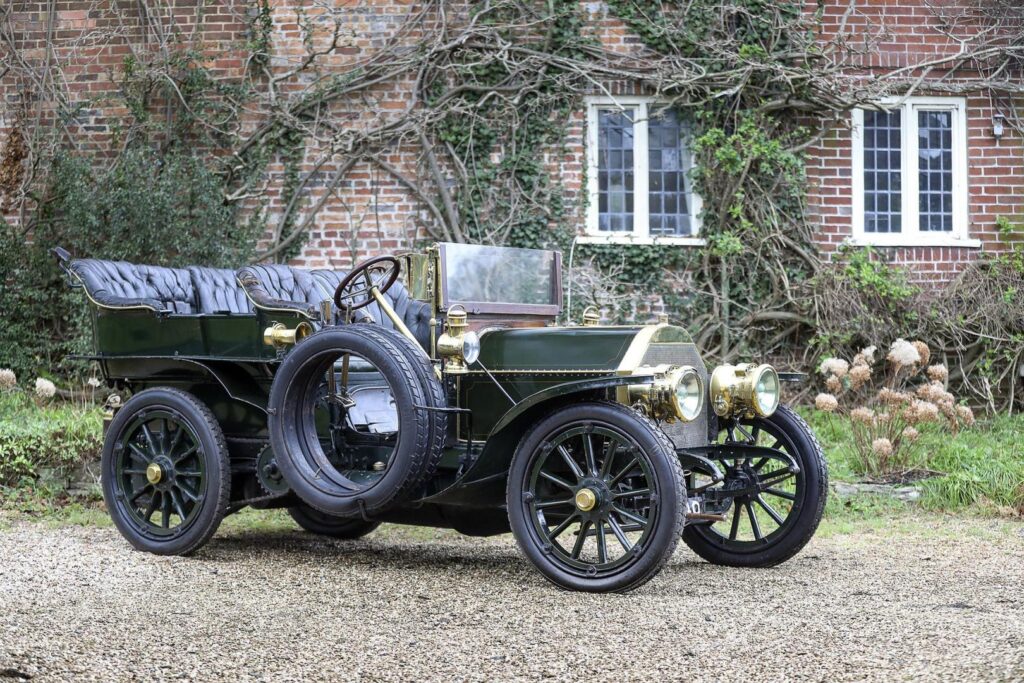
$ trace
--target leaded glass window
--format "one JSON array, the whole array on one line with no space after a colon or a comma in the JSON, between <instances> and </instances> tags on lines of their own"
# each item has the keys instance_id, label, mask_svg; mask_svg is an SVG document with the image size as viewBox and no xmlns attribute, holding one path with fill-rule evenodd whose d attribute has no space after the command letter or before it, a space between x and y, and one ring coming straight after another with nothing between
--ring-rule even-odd
<instances>
[{"instance_id":1,"label":"leaded glass window","mask_svg":"<svg viewBox=\"0 0 1024 683\"><path fill-rule=\"evenodd\" d=\"M864 228L866 232L900 232L902 227L901 160L901 111L887 112L869 111L864 113Z\"/></svg>"},{"instance_id":2,"label":"leaded glass window","mask_svg":"<svg viewBox=\"0 0 1024 683\"><path fill-rule=\"evenodd\" d=\"M690 177L692 161L689 145L690 133L685 115L679 111L662 107L644 96L590 98L588 112L588 184L589 200L587 233L604 239L647 240L686 243L699 233L700 197L693 193Z\"/></svg>"},{"instance_id":3,"label":"leaded glass window","mask_svg":"<svg viewBox=\"0 0 1024 683\"><path fill-rule=\"evenodd\" d=\"M853 115L853 241L885 246L980 246L968 236L967 99L960 97L913 96L883 103L878 110L856 110Z\"/></svg>"},{"instance_id":4,"label":"leaded glass window","mask_svg":"<svg viewBox=\"0 0 1024 683\"><path fill-rule=\"evenodd\" d=\"M599 115L599 166L598 170L600 231L632 231L634 227L634 111L600 110Z\"/></svg>"},{"instance_id":5,"label":"leaded glass window","mask_svg":"<svg viewBox=\"0 0 1024 683\"><path fill-rule=\"evenodd\" d=\"M951 231L953 219L953 158L952 135L952 113L948 111L934 111L920 110L918 114L918 162L920 231Z\"/></svg>"},{"instance_id":6,"label":"leaded glass window","mask_svg":"<svg viewBox=\"0 0 1024 683\"><path fill-rule=\"evenodd\" d=\"M664 235L679 236L691 234L687 192L688 181L686 174L684 132L678 113L672 110L667 110L649 121L648 129L649 167L649 231L651 235Z\"/></svg>"}]
</instances>

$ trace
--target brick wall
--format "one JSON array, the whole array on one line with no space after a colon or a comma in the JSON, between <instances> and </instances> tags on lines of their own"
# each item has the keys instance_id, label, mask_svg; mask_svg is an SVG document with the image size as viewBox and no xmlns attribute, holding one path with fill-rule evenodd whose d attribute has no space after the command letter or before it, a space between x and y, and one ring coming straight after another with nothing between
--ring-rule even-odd
<instances>
[{"instance_id":1,"label":"brick wall","mask_svg":"<svg viewBox=\"0 0 1024 683\"><path fill-rule=\"evenodd\" d=\"M59 75L69 82L70 108L82 107L60 136L83 150L106 151L118 149L117 121L127 113L110 99L131 45L155 45L158 22L149 20L138 3L56 2L17 2L11 20L22 56L34 64L66 63ZM333 193L327 182L337 168L329 164L319 171L305 199L308 205L324 199L323 209L310 230L309 239L295 262L307 265L344 267L371 254L412 247L431 217L399 181L370 164L355 165ZM969 146L970 237L980 240L984 249L1001 249L994 226L997 217L1024 215L1024 140L1008 126L1000 142L991 137L992 117L998 107L980 93L968 98ZM915 62L925 57L955 51L957 46L940 31L929 0L866 0L845 23L856 35L875 35L878 48L850 67L866 72ZM848 122L843 120L808 156L810 182L809 215L818 226L819 244L828 254L851 235L851 147ZM209 7L197 0L173 0L163 6L179 32L207 53L217 74L236 79L242 76L251 3L235 0ZM380 48L416 5L408 0L338 1L332 11L343 18L342 48L325 62L327 70L367 58ZM566 150L549 154L549 167L561 176L575 211L569 218L582 227L585 115L580 111L569 121ZM333 123L354 128L401 112L411 101L407 84L379 90L335 107L329 115ZM918 279L931 281L948 279L962 264L978 257L977 248L896 248L888 251L894 260L911 266ZM302 34L296 9L301 3L279 0L273 4L272 53L278 74L291 68L302 55ZM0 80L0 141L5 140L13 123L20 119L23 125L43 125L54 116L23 97L31 85L7 75ZM618 52L640 49L641 43L599 2L583 2L588 32ZM272 231L283 210L283 166L271 164L267 197ZM410 178L423 172L419 150L410 145L394 150L387 161ZM827 33L839 30L847 0L826 0L823 13ZM312 8L307 16L319 27L318 40L327 40L328 17ZM117 32L124 37L98 46L89 43L94 31ZM307 151L305 167L309 171L320 150L314 143ZM46 36L49 31L58 46L52 58L46 55ZM620 95L636 92L631 84L607 84Z\"/></svg>"},{"instance_id":2,"label":"brick wall","mask_svg":"<svg viewBox=\"0 0 1024 683\"><path fill-rule=\"evenodd\" d=\"M913 279L921 283L945 283L983 251L997 252L1006 248L996 232L996 220L1002 216L1018 221L1024 218L1024 138L1008 124L1002 139L993 137L993 116L1008 109L1006 102L994 103L987 93L966 93L967 137L968 237L979 242L977 247L907 247L879 249L891 261L908 267ZM959 46L946 35L936 9L945 6L928 0L875 0L859 4L859 13L846 17L847 29L856 35L873 36L878 41L868 53L854 62L865 74L914 64L957 53ZM852 166L851 117L844 117L817 146L808 150L808 173L810 184L808 215L817 228L818 245L827 254L833 254L840 244L852 239ZM838 30L848 4L842 0L827 0L824 12L824 34L831 37ZM949 74L946 84L956 84L959 74ZM915 94L944 94L922 89ZM960 26L969 25L962 16Z\"/></svg>"}]
</instances>

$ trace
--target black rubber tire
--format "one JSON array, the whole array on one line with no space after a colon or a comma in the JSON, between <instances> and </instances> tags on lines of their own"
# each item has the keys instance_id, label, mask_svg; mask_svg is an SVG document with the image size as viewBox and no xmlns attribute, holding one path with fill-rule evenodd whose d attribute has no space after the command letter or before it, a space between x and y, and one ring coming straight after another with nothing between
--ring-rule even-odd
<instances>
[{"instance_id":1,"label":"black rubber tire","mask_svg":"<svg viewBox=\"0 0 1024 683\"><path fill-rule=\"evenodd\" d=\"M779 429L790 441L787 450L797 461L804 475L802 490L794 502L790 515L798 515L783 535L767 544L763 549L753 552L734 552L724 547L707 525L691 525L686 527L682 539L696 554L712 564L735 567L752 567L761 568L775 566L793 557L811 540L824 513L828 490L828 473L824 453L811 428L795 411L786 406L780 406L766 421ZM785 523L790 524L788 516Z\"/></svg>"},{"instance_id":2,"label":"black rubber tire","mask_svg":"<svg viewBox=\"0 0 1024 683\"><path fill-rule=\"evenodd\" d=\"M105 503L115 526L135 549L159 555L187 555L196 551L208 542L217 530L229 507L231 479L229 457L223 432L209 408L195 397L185 391L169 388L155 388L142 391L128 400L112 420L107 431L101 458L102 486ZM139 413L156 409L172 410L181 415L200 440L206 476L198 516L170 538L153 538L127 512L114 469L122 431Z\"/></svg>"},{"instance_id":3,"label":"black rubber tire","mask_svg":"<svg viewBox=\"0 0 1024 683\"><path fill-rule=\"evenodd\" d=\"M288 508L288 513L299 526L310 533L345 540L352 540L360 538L370 533L380 526L380 522L367 521L357 518L340 518L320 511L303 504L299 504Z\"/></svg>"},{"instance_id":4,"label":"black rubber tire","mask_svg":"<svg viewBox=\"0 0 1024 683\"><path fill-rule=\"evenodd\" d=\"M428 400L425 404L432 408L445 409L448 405L446 392L429 357L419 344L398 333L371 323L358 324L358 328L384 345L392 344L403 349L406 356L412 364L416 373L427 389ZM440 453L444 450L448 429L448 414L442 410L423 411L423 418L427 419L430 432L428 451ZM440 457L427 460L427 468L423 475L423 482L433 477L440 461Z\"/></svg>"},{"instance_id":5,"label":"black rubber tire","mask_svg":"<svg viewBox=\"0 0 1024 683\"><path fill-rule=\"evenodd\" d=\"M404 500L435 471L442 454L445 413L424 409L444 400L443 393L430 384L437 378L425 378L422 365L422 351L412 354L399 333L367 324L356 324L324 329L303 340L290 351L276 373L270 395L268 424L272 446L283 474L294 492L311 507L334 516L366 518L383 512ZM316 437L315 426L305 410L310 387L320 381L325 365L342 351L348 351L365 359L376 366L390 386L400 417L397 447L387 470L381 479L368 488L354 490L338 480L340 476L332 467L313 466L322 450Z\"/></svg>"},{"instance_id":6,"label":"black rubber tire","mask_svg":"<svg viewBox=\"0 0 1024 683\"><path fill-rule=\"evenodd\" d=\"M555 412L530 429L519 444L509 472L506 499L512 531L522 552L549 581L564 589L591 592L625 592L637 588L653 578L673 556L683 529L686 498L684 474L671 441L655 423L634 409L616 403L604 402L588 402L570 405ZM654 530L645 550L622 569L609 576L583 576L581 572L570 572L550 557L531 520L524 491L524 482L535 453L547 439L577 422L599 422L625 433L644 451L653 467L659 498L659 511Z\"/></svg>"}]
</instances>

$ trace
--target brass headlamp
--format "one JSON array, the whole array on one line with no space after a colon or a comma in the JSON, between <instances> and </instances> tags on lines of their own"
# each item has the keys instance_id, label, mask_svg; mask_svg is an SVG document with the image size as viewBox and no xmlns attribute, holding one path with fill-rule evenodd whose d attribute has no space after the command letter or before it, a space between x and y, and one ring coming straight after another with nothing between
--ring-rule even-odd
<instances>
[{"instance_id":1,"label":"brass headlamp","mask_svg":"<svg viewBox=\"0 0 1024 683\"><path fill-rule=\"evenodd\" d=\"M461 305L455 305L447 312L446 321L446 331L438 338L436 346L437 354L446 359L445 366L445 371L450 374L465 374L468 370L468 365L476 361L480 352L480 340L476 333L468 330L468 314Z\"/></svg>"},{"instance_id":2,"label":"brass headlamp","mask_svg":"<svg viewBox=\"0 0 1024 683\"><path fill-rule=\"evenodd\" d=\"M281 323L276 323L264 330L263 337L264 344L280 349L287 346L294 345L314 332L312 325L307 322L301 322L294 328L289 328Z\"/></svg>"},{"instance_id":3,"label":"brass headlamp","mask_svg":"<svg viewBox=\"0 0 1024 683\"><path fill-rule=\"evenodd\" d=\"M705 394L704 381L696 369L690 366L659 365L654 367L641 367L636 370L636 374L654 374L654 382L647 384L629 384L627 390L630 404L639 404L646 413L653 418L671 423L676 421L689 422L698 417L702 410Z\"/></svg>"},{"instance_id":4,"label":"brass headlamp","mask_svg":"<svg viewBox=\"0 0 1024 683\"><path fill-rule=\"evenodd\" d=\"M714 370L711 377L711 398L712 408L719 417L734 416L757 417L767 417L774 413L779 404L780 396L780 383L778 373L771 365L747 363L736 365L721 365Z\"/></svg>"}]
</instances>

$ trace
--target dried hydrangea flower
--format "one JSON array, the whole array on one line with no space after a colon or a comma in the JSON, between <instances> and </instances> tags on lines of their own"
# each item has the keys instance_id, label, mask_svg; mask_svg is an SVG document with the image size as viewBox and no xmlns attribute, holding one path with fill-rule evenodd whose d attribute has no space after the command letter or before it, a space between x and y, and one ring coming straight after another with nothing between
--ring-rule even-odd
<instances>
[{"instance_id":1,"label":"dried hydrangea flower","mask_svg":"<svg viewBox=\"0 0 1024 683\"><path fill-rule=\"evenodd\" d=\"M872 370L867 364L855 364L850 370L849 375L851 382L851 387L855 390L860 388L866 384L870 379L872 375Z\"/></svg>"},{"instance_id":2,"label":"dried hydrangea flower","mask_svg":"<svg viewBox=\"0 0 1024 683\"><path fill-rule=\"evenodd\" d=\"M888 457L892 455L894 449L890 440L886 438L877 438L872 443L872 450L874 454L883 457Z\"/></svg>"},{"instance_id":3,"label":"dried hydrangea flower","mask_svg":"<svg viewBox=\"0 0 1024 683\"><path fill-rule=\"evenodd\" d=\"M947 394L935 402L940 411L948 418L951 420L955 420L957 416L955 400L951 394Z\"/></svg>"},{"instance_id":4,"label":"dried hydrangea flower","mask_svg":"<svg viewBox=\"0 0 1024 683\"><path fill-rule=\"evenodd\" d=\"M887 424L891 421L892 417L889 412L880 412L876 414L876 421L880 424Z\"/></svg>"},{"instance_id":5,"label":"dried hydrangea flower","mask_svg":"<svg viewBox=\"0 0 1024 683\"><path fill-rule=\"evenodd\" d=\"M874 418L874 411L865 407L858 407L850 412L850 417L853 422L869 425L873 424Z\"/></svg>"},{"instance_id":6,"label":"dried hydrangea flower","mask_svg":"<svg viewBox=\"0 0 1024 683\"><path fill-rule=\"evenodd\" d=\"M830 374L840 378L844 377L848 373L849 367L849 363L843 359L832 357L824 360L819 368L819 372L824 375Z\"/></svg>"},{"instance_id":7,"label":"dried hydrangea flower","mask_svg":"<svg viewBox=\"0 0 1024 683\"><path fill-rule=\"evenodd\" d=\"M936 364L928 367L927 372L928 377L933 381L945 383L947 381L949 373L945 365L941 364Z\"/></svg>"},{"instance_id":8,"label":"dried hydrangea flower","mask_svg":"<svg viewBox=\"0 0 1024 683\"><path fill-rule=\"evenodd\" d=\"M13 389L17 384L17 379L15 373L10 369L5 368L0 370L0 388L7 390Z\"/></svg>"},{"instance_id":9,"label":"dried hydrangea flower","mask_svg":"<svg viewBox=\"0 0 1024 683\"><path fill-rule=\"evenodd\" d=\"M830 375L826 382L826 386L828 390L834 394L839 393L842 389L842 381L838 377L834 375Z\"/></svg>"},{"instance_id":10,"label":"dried hydrangea flower","mask_svg":"<svg viewBox=\"0 0 1024 683\"><path fill-rule=\"evenodd\" d=\"M920 385L916 392L918 398L935 403L938 403L948 399L952 401L952 395L947 392L942 384L935 382Z\"/></svg>"},{"instance_id":11,"label":"dried hydrangea flower","mask_svg":"<svg viewBox=\"0 0 1024 683\"><path fill-rule=\"evenodd\" d=\"M919 431L915 428L911 426L908 426L903 429L902 434L902 438L912 443L918 439L920 435Z\"/></svg>"},{"instance_id":12,"label":"dried hydrangea flower","mask_svg":"<svg viewBox=\"0 0 1024 683\"><path fill-rule=\"evenodd\" d=\"M49 399L54 397L56 393L56 388L53 382L44 378L37 378L35 384L35 392L36 396L42 399Z\"/></svg>"},{"instance_id":13,"label":"dried hydrangea flower","mask_svg":"<svg viewBox=\"0 0 1024 683\"><path fill-rule=\"evenodd\" d=\"M877 346L871 345L861 350L854 358L853 365L867 365L869 366L874 363L875 358L874 357L877 350Z\"/></svg>"},{"instance_id":14,"label":"dried hydrangea flower","mask_svg":"<svg viewBox=\"0 0 1024 683\"><path fill-rule=\"evenodd\" d=\"M961 405L956 408L957 415L963 424L970 426L975 423L975 417L971 408L967 406Z\"/></svg>"},{"instance_id":15,"label":"dried hydrangea flower","mask_svg":"<svg viewBox=\"0 0 1024 683\"><path fill-rule=\"evenodd\" d=\"M917 351L920 357L919 363L922 367L928 364L930 357L930 349L923 341L917 340L911 343Z\"/></svg>"},{"instance_id":16,"label":"dried hydrangea flower","mask_svg":"<svg viewBox=\"0 0 1024 683\"><path fill-rule=\"evenodd\" d=\"M919 352L915 346L902 338L898 338L892 344L888 353L887 358L890 363L898 369L915 365L920 362L920 356Z\"/></svg>"},{"instance_id":17,"label":"dried hydrangea flower","mask_svg":"<svg viewBox=\"0 0 1024 683\"><path fill-rule=\"evenodd\" d=\"M838 400L834 395L826 393L819 393L815 399L815 405L817 409L825 412L832 413L838 409Z\"/></svg>"},{"instance_id":18,"label":"dried hydrangea flower","mask_svg":"<svg viewBox=\"0 0 1024 683\"><path fill-rule=\"evenodd\" d=\"M919 400L915 400L904 410L904 419L911 425L921 423L934 421L938 419L939 411L938 406L928 401Z\"/></svg>"}]
</instances>

